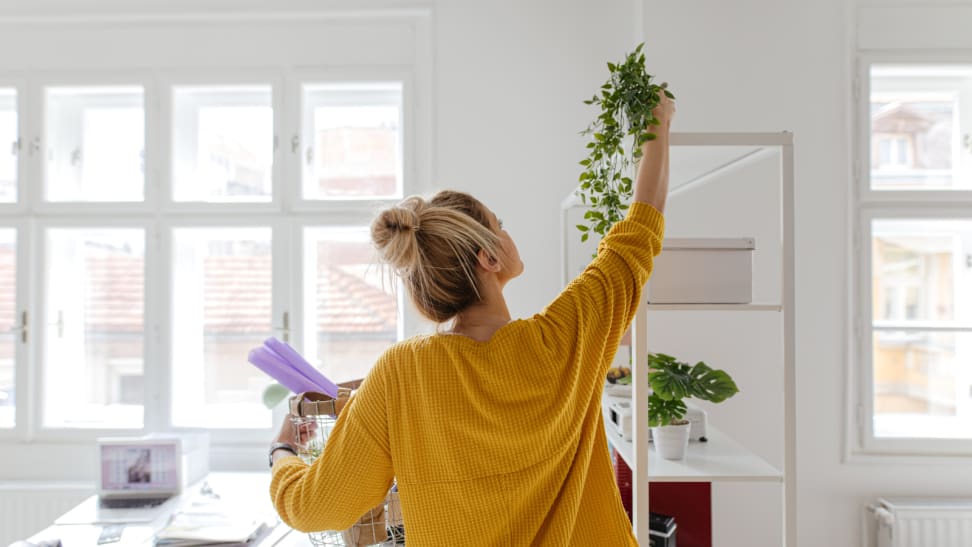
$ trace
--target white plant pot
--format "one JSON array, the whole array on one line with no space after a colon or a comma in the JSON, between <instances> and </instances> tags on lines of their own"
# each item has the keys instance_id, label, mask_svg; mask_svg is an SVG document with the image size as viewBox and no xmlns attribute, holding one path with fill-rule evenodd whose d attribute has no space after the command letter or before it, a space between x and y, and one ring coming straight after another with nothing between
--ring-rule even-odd
<instances>
[{"instance_id":1,"label":"white plant pot","mask_svg":"<svg viewBox=\"0 0 972 547\"><path fill-rule=\"evenodd\" d=\"M691 425L690 423L676 425L669 425L651 428L653 443L656 450L662 458L670 460L679 460L684 458L689 440Z\"/></svg>"}]
</instances>

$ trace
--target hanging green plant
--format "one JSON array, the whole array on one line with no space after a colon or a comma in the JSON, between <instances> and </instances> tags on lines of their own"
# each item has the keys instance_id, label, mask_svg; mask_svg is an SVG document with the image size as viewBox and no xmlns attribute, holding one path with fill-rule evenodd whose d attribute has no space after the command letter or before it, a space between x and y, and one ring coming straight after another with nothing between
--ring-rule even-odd
<instances>
[{"instance_id":1,"label":"hanging green plant","mask_svg":"<svg viewBox=\"0 0 972 547\"><path fill-rule=\"evenodd\" d=\"M577 229L582 232L581 241L587 241L592 232L604 236L614 223L622 219L633 192L633 181L630 175L632 168L642 156L642 144L657 137L648 128L659 123L652 111L660 102L662 93L674 100L674 96L667 88L667 82L657 85L652 83L653 76L646 72L642 43L620 63L607 63L611 77L600 87L600 93L584 103L600 106L600 113L595 120L582 134L591 136L591 141L587 144L588 156L579 163L585 168L579 177L580 185L577 193L582 203L590 207L583 216L587 224L578 224Z\"/></svg>"}]
</instances>

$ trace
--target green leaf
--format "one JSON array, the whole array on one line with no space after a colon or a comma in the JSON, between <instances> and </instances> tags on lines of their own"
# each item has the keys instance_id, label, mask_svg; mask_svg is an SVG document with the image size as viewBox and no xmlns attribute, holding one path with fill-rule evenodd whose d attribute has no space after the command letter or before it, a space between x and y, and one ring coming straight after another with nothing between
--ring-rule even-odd
<instances>
[{"instance_id":1,"label":"green leaf","mask_svg":"<svg viewBox=\"0 0 972 547\"><path fill-rule=\"evenodd\" d=\"M692 377L692 396L701 399L717 403L721 402L732 396L739 391L737 386L728 374L721 370L715 370L711 368L703 362L698 362L692 369L691 373Z\"/></svg>"},{"instance_id":2,"label":"green leaf","mask_svg":"<svg viewBox=\"0 0 972 547\"><path fill-rule=\"evenodd\" d=\"M587 232L589 229L589 227L585 225L578 224L577 226L576 224L576 228L582 232Z\"/></svg>"},{"instance_id":3,"label":"green leaf","mask_svg":"<svg viewBox=\"0 0 972 547\"><path fill-rule=\"evenodd\" d=\"M583 233L581 237L581 241L582 243L587 241L589 237L589 233L585 232L586 233Z\"/></svg>"},{"instance_id":4,"label":"green leaf","mask_svg":"<svg viewBox=\"0 0 972 547\"><path fill-rule=\"evenodd\" d=\"M586 104L597 104L599 110L593 122L582 133L590 140L585 144L589 156L580 164L587 169L579 175L581 202L592 207L585 217L591 224L589 231L581 233L586 236L590 232L605 234L614 223L621 219L633 192L634 183L629 175L636 163L643 155L641 145L653 138L646 130L653 123L658 124L651 110L660 102L661 93L666 92L667 82L660 86L652 83L653 77L645 68L644 43L640 43L618 63L612 61L607 63L610 75L597 92Z\"/></svg>"}]
</instances>

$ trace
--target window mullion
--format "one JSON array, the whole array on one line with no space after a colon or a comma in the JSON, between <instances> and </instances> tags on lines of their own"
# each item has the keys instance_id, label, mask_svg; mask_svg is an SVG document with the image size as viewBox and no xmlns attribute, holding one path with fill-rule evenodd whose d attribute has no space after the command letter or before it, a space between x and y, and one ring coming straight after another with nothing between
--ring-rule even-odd
<instances>
[{"instance_id":1,"label":"window mullion","mask_svg":"<svg viewBox=\"0 0 972 547\"><path fill-rule=\"evenodd\" d=\"M169 264L169 239L165 236L160 222L153 222L146 232L145 301L145 351L144 355L145 399L145 427L147 431L169 431L172 426L169 409L170 399L169 394L172 389L171 377L168 327L171 323L171 309L165 296L171 294Z\"/></svg>"}]
</instances>

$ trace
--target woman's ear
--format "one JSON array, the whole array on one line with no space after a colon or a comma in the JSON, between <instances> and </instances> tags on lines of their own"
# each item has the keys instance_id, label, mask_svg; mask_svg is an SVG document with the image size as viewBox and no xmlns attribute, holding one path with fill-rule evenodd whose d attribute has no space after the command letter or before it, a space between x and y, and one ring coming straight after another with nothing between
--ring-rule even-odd
<instances>
[{"instance_id":1,"label":"woman's ear","mask_svg":"<svg viewBox=\"0 0 972 547\"><path fill-rule=\"evenodd\" d=\"M480 250L477 255L479 264L480 267L487 271L494 272L498 272L501 270L501 266L496 257L490 255L484 250Z\"/></svg>"}]
</instances>

